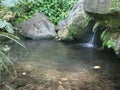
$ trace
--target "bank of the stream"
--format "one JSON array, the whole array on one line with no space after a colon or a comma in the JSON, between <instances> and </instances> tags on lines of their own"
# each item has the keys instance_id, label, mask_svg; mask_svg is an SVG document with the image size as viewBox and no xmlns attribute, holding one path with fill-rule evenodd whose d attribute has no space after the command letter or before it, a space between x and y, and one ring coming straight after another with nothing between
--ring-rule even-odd
<instances>
[{"instance_id":1,"label":"bank of the stream","mask_svg":"<svg viewBox=\"0 0 120 90\"><path fill-rule=\"evenodd\" d=\"M5 88L2 90L120 90L120 70L119 65L120 67L120 61L112 51L102 50L97 49L93 48L81 47L80 44L75 43L67 44L62 44L64 43L49 40L37 41L36 41L29 40L25 41L25 44L28 49L28 51L27 52L21 48L16 46L12 48L11 47L12 53L9 54L14 62L17 73L17 77L12 77L12 79L8 78L8 80L4 80Z\"/></svg>"}]
</instances>

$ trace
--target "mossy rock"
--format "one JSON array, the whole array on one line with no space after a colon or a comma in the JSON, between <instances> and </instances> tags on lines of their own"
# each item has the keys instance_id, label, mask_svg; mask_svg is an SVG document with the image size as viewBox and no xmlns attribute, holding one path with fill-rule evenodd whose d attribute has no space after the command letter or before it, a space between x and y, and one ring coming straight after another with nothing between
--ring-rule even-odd
<instances>
[{"instance_id":1,"label":"mossy rock","mask_svg":"<svg viewBox=\"0 0 120 90\"><path fill-rule=\"evenodd\" d=\"M120 12L120 0L85 0L84 6L84 10L87 12L96 13L100 14L104 14L116 12Z\"/></svg>"},{"instance_id":2,"label":"mossy rock","mask_svg":"<svg viewBox=\"0 0 120 90\"><path fill-rule=\"evenodd\" d=\"M58 40L65 40L63 41L68 40L79 39L85 32L85 27L86 27L88 23L87 19L87 15L84 11L83 7L84 3L83 4L84 0L78 0L78 1L73 7L68 16L65 20L65 26L61 28L58 32L57 36Z\"/></svg>"}]
</instances>

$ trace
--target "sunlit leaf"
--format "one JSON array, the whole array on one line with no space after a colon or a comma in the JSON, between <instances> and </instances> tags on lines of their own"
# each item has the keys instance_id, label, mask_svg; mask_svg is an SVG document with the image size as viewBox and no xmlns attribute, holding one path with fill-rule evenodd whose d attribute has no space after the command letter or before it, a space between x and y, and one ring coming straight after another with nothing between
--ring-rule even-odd
<instances>
[{"instance_id":1,"label":"sunlit leaf","mask_svg":"<svg viewBox=\"0 0 120 90\"><path fill-rule=\"evenodd\" d=\"M93 27L93 33L98 26L99 26L99 22L96 22L94 26Z\"/></svg>"},{"instance_id":2,"label":"sunlit leaf","mask_svg":"<svg viewBox=\"0 0 120 90\"><path fill-rule=\"evenodd\" d=\"M6 22L2 20L0 20L0 28L4 28L6 26Z\"/></svg>"}]
</instances>

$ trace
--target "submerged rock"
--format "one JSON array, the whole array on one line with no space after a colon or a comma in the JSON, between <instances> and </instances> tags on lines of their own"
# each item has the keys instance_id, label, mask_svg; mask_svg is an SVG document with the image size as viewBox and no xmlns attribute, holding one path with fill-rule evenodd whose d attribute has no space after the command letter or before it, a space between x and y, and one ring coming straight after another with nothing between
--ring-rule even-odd
<instances>
[{"instance_id":1,"label":"submerged rock","mask_svg":"<svg viewBox=\"0 0 120 90\"><path fill-rule=\"evenodd\" d=\"M19 24L18 28L21 29L22 29L22 35L29 38L34 39L47 39L54 38L54 37L56 34L55 30L54 25L50 22L48 17L40 13L36 13L34 17L31 18L26 21L21 23L22 24Z\"/></svg>"},{"instance_id":2,"label":"submerged rock","mask_svg":"<svg viewBox=\"0 0 120 90\"><path fill-rule=\"evenodd\" d=\"M73 40L75 38L79 38L83 35L85 31L84 28L86 27L87 23L86 17L86 13L85 13L83 8L84 0L78 0L78 2L74 5L67 18L59 23L57 27L58 31L58 33L56 37L58 40Z\"/></svg>"},{"instance_id":3,"label":"submerged rock","mask_svg":"<svg viewBox=\"0 0 120 90\"><path fill-rule=\"evenodd\" d=\"M57 89L58 90L66 90L63 88L64 87L60 85Z\"/></svg>"}]
</instances>

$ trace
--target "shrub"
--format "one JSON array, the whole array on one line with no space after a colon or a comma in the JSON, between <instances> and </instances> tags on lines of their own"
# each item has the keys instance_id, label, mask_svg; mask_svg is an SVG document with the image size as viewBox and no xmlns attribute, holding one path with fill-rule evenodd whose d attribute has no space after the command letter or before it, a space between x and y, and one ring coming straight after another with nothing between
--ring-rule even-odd
<instances>
[{"instance_id":1,"label":"shrub","mask_svg":"<svg viewBox=\"0 0 120 90\"><path fill-rule=\"evenodd\" d=\"M33 16L35 12L40 12L50 17L50 20L55 24L59 23L57 22L65 18L65 16L66 18L69 10L77 0L31 0L33 1L26 0L22 0L24 1L20 1L13 7L12 8L13 11L16 12L16 24L20 23L20 22L24 21L29 18Z\"/></svg>"},{"instance_id":2,"label":"shrub","mask_svg":"<svg viewBox=\"0 0 120 90\"><path fill-rule=\"evenodd\" d=\"M6 57L8 56L6 55L4 50L2 49L4 48L1 48L2 47L4 47L2 43L4 42L2 41L8 39L13 41L21 46L25 48L24 44L21 42L20 38L14 35L14 30L12 24L8 21L11 21L9 20L13 17L12 14L11 10L10 12L8 8L0 6L0 43L1 41L0 46L1 46L0 48L0 74L1 74L1 68L5 68L6 71L10 73L10 72L6 64L6 63L10 63L15 71L12 61L8 58L10 57ZM1 80L1 75L0 77Z\"/></svg>"}]
</instances>

